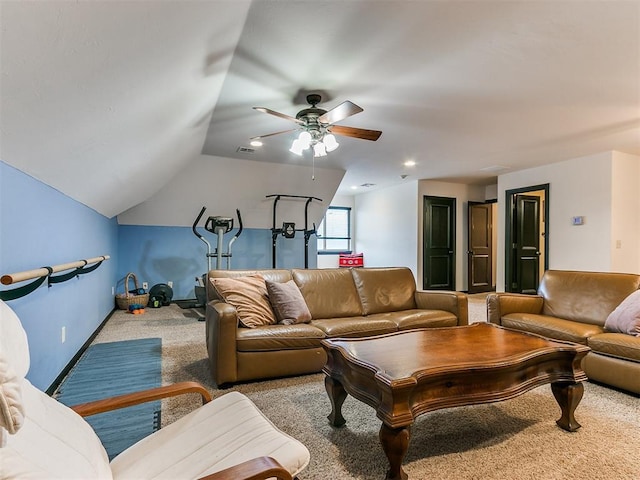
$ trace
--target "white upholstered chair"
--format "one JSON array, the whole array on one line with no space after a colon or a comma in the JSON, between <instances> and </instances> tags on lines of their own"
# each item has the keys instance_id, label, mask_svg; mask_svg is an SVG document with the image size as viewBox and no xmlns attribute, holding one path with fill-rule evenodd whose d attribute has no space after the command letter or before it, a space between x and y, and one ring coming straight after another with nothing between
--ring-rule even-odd
<instances>
[{"instance_id":1,"label":"white upholstered chair","mask_svg":"<svg viewBox=\"0 0 640 480\"><path fill-rule=\"evenodd\" d=\"M309 461L309 452L305 446L275 427L248 398L238 392L231 392L211 401L209 393L196 383L188 382L86 404L74 409L67 407L34 387L25 377L29 368L29 354L26 334L17 316L4 302L0 301L0 479L173 479L260 479L269 478L290 479L304 469ZM109 463L106 451L92 428L79 414L93 414L185 392L200 393L205 404L171 424L145 438L118 455Z\"/></svg>"}]
</instances>

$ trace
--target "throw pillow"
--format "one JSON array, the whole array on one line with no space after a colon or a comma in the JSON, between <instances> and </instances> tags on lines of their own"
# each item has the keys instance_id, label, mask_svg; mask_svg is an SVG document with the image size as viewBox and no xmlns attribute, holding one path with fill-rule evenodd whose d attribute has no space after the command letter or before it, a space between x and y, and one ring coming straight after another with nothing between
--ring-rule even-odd
<instances>
[{"instance_id":1,"label":"throw pillow","mask_svg":"<svg viewBox=\"0 0 640 480\"><path fill-rule=\"evenodd\" d=\"M259 326L275 324L276 320L270 305L264 278L260 275L253 275L249 276L232 278L212 278L211 282L221 298L227 303L235 307L241 325L250 328L254 328Z\"/></svg>"},{"instance_id":2,"label":"throw pillow","mask_svg":"<svg viewBox=\"0 0 640 480\"><path fill-rule=\"evenodd\" d=\"M270 302L279 323L289 325L309 322L312 317L304 299L298 287L292 279L283 284L266 280L266 284Z\"/></svg>"},{"instance_id":3,"label":"throw pillow","mask_svg":"<svg viewBox=\"0 0 640 480\"><path fill-rule=\"evenodd\" d=\"M608 317L605 322L605 329L612 332L626 333L631 335L640 336L640 290L637 290L628 296Z\"/></svg>"}]
</instances>

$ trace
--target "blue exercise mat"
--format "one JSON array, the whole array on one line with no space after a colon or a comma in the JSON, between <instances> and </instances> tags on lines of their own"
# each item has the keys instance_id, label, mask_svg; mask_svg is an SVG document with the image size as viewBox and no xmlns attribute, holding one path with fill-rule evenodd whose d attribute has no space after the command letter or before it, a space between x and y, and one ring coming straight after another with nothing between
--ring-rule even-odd
<instances>
[{"instance_id":1,"label":"blue exercise mat","mask_svg":"<svg viewBox=\"0 0 640 480\"><path fill-rule=\"evenodd\" d=\"M59 387L56 397L58 401L69 406L160 386L161 382L161 338L156 338L143 339L96 344L88 348ZM138 441L160 428L160 419L161 401L154 401L138 405L96 415L85 417L86 421L93 427L106 449L110 459Z\"/></svg>"}]
</instances>

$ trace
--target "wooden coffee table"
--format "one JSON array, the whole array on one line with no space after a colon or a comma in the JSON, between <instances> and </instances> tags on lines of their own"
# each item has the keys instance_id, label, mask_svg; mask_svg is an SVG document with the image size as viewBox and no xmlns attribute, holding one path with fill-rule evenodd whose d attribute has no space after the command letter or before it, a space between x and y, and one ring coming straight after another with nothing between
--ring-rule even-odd
<instances>
[{"instance_id":1,"label":"wooden coffee table","mask_svg":"<svg viewBox=\"0 0 640 480\"><path fill-rule=\"evenodd\" d=\"M365 338L322 340L329 359L324 368L326 389L331 402L332 410L328 417L331 424L338 427L346 423L341 411L342 405L348 394L376 409L377 415L382 421L379 437L390 466L386 478L391 480L408 479L401 466L410 440L410 427L419 414L443 408L500 401L515 397L541 385L549 383L562 412L556 425L568 431L576 431L580 426L573 414L583 395L582 381L587 378L580 366L582 358L591 350L583 345L549 340L539 336L506 329L493 324L479 323L468 326L412 330Z\"/></svg>"}]
</instances>

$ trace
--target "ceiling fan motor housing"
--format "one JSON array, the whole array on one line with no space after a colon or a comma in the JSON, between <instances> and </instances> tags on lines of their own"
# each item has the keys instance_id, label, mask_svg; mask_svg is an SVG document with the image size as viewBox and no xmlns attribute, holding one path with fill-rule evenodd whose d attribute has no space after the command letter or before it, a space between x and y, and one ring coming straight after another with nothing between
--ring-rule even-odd
<instances>
[{"instance_id":1,"label":"ceiling fan motor housing","mask_svg":"<svg viewBox=\"0 0 640 480\"><path fill-rule=\"evenodd\" d=\"M318 121L318 118L327 112L325 109L317 108L316 105L321 102L321 96L317 94L309 94L306 98L311 107L302 110L297 113L296 118L297 119L304 121L304 129L310 133L314 142L321 140L326 130L324 125Z\"/></svg>"}]
</instances>

